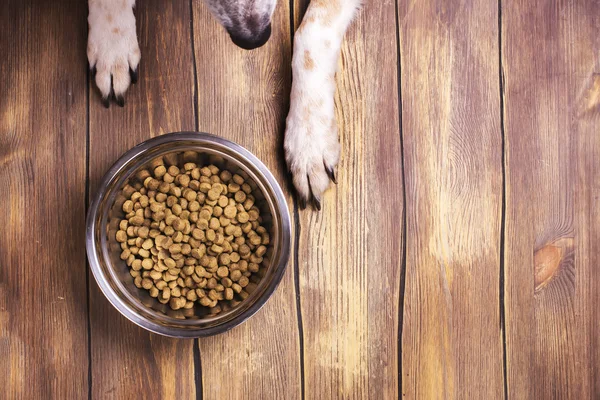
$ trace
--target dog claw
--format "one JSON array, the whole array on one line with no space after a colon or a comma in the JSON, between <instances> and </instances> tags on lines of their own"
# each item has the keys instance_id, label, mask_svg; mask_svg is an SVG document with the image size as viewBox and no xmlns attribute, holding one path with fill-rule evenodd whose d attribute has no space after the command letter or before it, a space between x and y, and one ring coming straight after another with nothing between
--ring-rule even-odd
<instances>
[{"instance_id":1,"label":"dog claw","mask_svg":"<svg viewBox=\"0 0 600 400\"><path fill-rule=\"evenodd\" d=\"M313 204L317 211L321 211L321 203L320 199L313 195Z\"/></svg>"},{"instance_id":2,"label":"dog claw","mask_svg":"<svg viewBox=\"0 0 600 400\"><path fill-rule=\"evenodd\" d=\"M299 199L299 207L302 211L303 210L305 209L307 204L306 199L302 196L300 196Z\"/></svg>"},{"instance_id":3,"label":"dog claw","mask_svg":"<svg viewBox=\"0 0 600 400\"><path fill-rule=\"evenodd\" d=\"M115 100L116 100L117 105L121 106L119 107L124 107L125 103L125 100L123 95L118 95Z\"/></svg>"},{"instance_id":4,"label":"dog claw","mask_svg":"<svg viewBox=\"0 0 600 400\"><path fill-rule=\"evenodd\" d=\"M310 176L307 175L308 184L311 197L311 202L315 209L316 208L319 212L321 209L321 203L319 198L314 194L310 180Z\"/></svg>"},{"instance_id":5,"label":"dog claw","mask_svg":"<svg viewBox=\"0 0 600 400\"><path fill-rule=\"evenodd\" d=\"M328 166L324 163L325 169L326 172L330 180L335 184L339 183L337 181L337 180L334 169Z\"/></svg>"},{"instance_id":6,"label":"dog claw","mask_svg":"<svg viewBox=\"0 0 600 400\"><path fill-rule=\"evenodd\" d=\"M102 104L107 110L110 106L110 98L108 97L104 98L102 98Z\"/></svg>"},{"instance_id":7,"label":"dog claw","mask_svg":"<svg viewBox=\"0 0 600 400\"><path fill-rule=\"evenodd\" d=\"M139 76L138 75L138 68L137 68L134 70L133 71L130 67L129 73L130 71L131 82L132 84L136 84L138 81Z\"/></svg>"}]
</instances>

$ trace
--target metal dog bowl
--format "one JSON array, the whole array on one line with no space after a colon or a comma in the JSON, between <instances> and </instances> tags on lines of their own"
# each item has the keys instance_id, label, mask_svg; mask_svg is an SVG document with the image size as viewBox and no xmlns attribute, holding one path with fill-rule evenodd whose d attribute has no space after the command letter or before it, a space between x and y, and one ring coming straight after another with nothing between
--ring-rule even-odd
<instances>
[{"instance_id":1,"label":"metal dog bowl","mask_svg":"<svg viewBox=\"0 0 600 400\"><path fill-rule=\"evenodd\" d=\"M125 153L106 173L91 203L87 218L86 237L87 254L93 275L101 290L113 306L128 319L147 330L167 336L185 338L207 336L223 332L237 326L258 311L273 293L283 276L290 254L291 227L289 211L282 190L269 170L251 152L232 142L206 133L181 132L162 135L142 143ZM213 164L244 176L253 189L263 220L262 224L269 232L271 240L259 274L260 280L250 295L234 307L215 315L209 315L206 308L199 305L187 310L173 310L166 304L162 304L150 296L146 290L137 288L134 284L127 265L120 258L121 248L115 237L120 219L124 216L122 205L126 199L122 193L122 188L135 177L136 173L149 166L152 160L170 154L182 154L186 151L198 152L198 165Z\"/></svg>"}]
</instances>

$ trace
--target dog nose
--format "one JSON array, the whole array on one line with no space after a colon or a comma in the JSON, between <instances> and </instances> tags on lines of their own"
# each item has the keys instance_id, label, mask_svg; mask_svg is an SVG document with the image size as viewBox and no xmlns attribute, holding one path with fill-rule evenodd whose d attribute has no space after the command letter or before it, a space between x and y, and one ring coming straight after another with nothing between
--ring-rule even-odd
<instances>
[{"instance_id":1,"label":"dog nose","mask_svg":"<svg viewBox=\"0 0 600 400\"><path fill-rule=\"evenodd\" d=\"M240 35L233 31L229 31L230 36L233 43L242 48L247 50L251 50L260 47L266 43L269 39L271 34L271 26L270 22L267 26L259 35L250 37L244 35Z\"/></svg>"}]
</instances>

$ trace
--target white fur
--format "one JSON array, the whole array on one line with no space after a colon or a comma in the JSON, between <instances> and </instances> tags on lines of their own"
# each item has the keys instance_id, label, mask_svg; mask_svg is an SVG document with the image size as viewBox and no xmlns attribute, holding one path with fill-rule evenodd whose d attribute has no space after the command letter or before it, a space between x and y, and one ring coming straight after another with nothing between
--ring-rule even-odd
<instances>
[{"instance_id":1,"label":"white fur","mask_svg":"<svg viewBox=\"0 0 600 400\"><path fill-rule=\"evenodd\" d=\"M96 67L96 83L102 94L103 98L108 98L111 90L111 76L115 95L123 95L131 83L129 69L136 71L140 60L140 52L137 39L135 17L132 11L136 0L89 0L89 14L88 18L89 28L87 52L90 67Z\"/></svg>"},{"instance_id":2,"label":"white fur","mask_svg":"<svg viewBox=\"0 0 600 400\"><path fill-rule=\"evenodd\" d=\"M360 4L360 0L312 0L302 23L295 36L293 58L292 62L293 80L291 92L290 109L286 122L286 128L284 144L288 166L293 176L293 182L303 201L309 201L313 198L319 203L323 192L329 187L329 177L325 168L333 170L338 163L340 148L334 111L335 78L342 40L345 32ZM332 8L337 10L332 17ZM330 5L337 2L338 7Z\"/></svg>"}]
</instances>

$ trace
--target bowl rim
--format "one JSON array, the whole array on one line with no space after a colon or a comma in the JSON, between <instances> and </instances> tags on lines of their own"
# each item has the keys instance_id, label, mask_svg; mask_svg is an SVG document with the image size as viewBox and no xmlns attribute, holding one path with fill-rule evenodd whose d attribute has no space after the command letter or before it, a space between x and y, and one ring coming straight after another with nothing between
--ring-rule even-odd
<instances>
[{"instance_id":1,"label":"bowl rim","mask_svg":"<svg viewBox=\"0 0 600 400\"><path fill-rule=\"evenodd\" d=\"M211 336L225 332L241 324L257 313L270 298L279 285L287 268L291 254L291 219L286 199L279 184L269 169L251 152L239 144L215 135L203 132L181 131L159 135L138 144L121 155L106 172L99 183L98 189L91 200L86 218L86 250L89 266L96 282L111 305L122 315L135 324L151 332L169 337L180 338L194 338ZM275 270L271 285L267 286L259 299L235 318L215 326L184 330L164 326L144 318L128 305L120 301L118 295L108 283L109 279L100 266L99 250L94 237L97 225L95 216L111 182L117 174L126 164L151 148L171 142L182 142L191 141L202 143L212 143L230 148L252 163L262 176L274 194L274 202L280 211L281 227L282 235L280 257L277 263L272 266Z\"/></svg>"}]
</instances>

